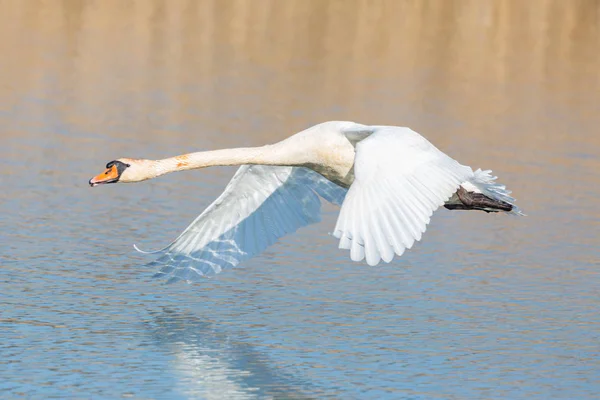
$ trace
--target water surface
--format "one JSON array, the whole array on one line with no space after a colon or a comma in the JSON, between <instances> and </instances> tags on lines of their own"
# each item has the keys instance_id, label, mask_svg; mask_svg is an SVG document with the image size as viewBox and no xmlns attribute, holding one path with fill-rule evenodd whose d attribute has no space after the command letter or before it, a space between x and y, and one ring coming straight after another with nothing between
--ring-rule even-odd
<instances>
[{"instance_id":1,"label":"water surface","mask_svg":"<svg viewBox=\"0 0 600 400\"><path fill-rule=\"evenodd\" d=\"M65 2L32 0L0 2L0 208L0 398L176 398L233 399L306 398L381 399L589 399L599 397L600 213L600 9L596 1L408 1L380 2L318 0ZM172 240L223 188L235 170L220 168L174 174L140 184L89 188L86 183L106 162L122 156L160 158L190 151L272 143L315 123L331 119L410 126L466 165L493 169L513 191L528 218L439 210L421 243L391 264L374 267L352 263L330 235L338 210L328 205L323 221L286 238L242 267L196 285L162 285L130 246L158 248Z\"/></svg>"}]
</instances>

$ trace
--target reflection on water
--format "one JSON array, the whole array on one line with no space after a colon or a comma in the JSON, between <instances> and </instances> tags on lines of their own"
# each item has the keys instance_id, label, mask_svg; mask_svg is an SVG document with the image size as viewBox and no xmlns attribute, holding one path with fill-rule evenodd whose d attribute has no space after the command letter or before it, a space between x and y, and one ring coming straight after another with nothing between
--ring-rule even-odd
<instances>
[{"instance_id":1,"label":"reflection on water","mask_svg":"<svg viewBox=\"0 0 600 400\"><path fill-rule=\"evenodd\" d=\"M174 311L166 309L157 314L151 313L154 318L147 323L147 327L157 345L174 355L170 368L177 377L176 389L190 398L219 399L256 399L268 397L295 399L307 398L296 394L301 391L299 383L275 366L269 365L270 361L246 343L235 339L218 331L214 324L201 320L192 314L179 314Z\"/></svg>"},{"instance_id":2,"label":"reflection on water","mask_svg":"<svg viewBox=\"0 0 600 400\"><path fill-rule=\"evenodd\" d=\"M0 391L8 397L63 397L220 398L224 392L231 398L507 398L568 399L597 397L599 323L600 151L600 6L597 1L519 0L401 1L242 0L220 1L29 1L0 1L0 162L2 166L0 200ZM411 126L466 165L493 169L512 190L530 217L518 219L443 210L436 214L422 243L391 265L373 268L351 263L329 235L338 210L330 206L322 223L299 231L241 267L199 285L161 285L149 277L156 271L141 269L130 244L157 249L171 241L222 189L234 170L223 168L174 174L151 182L88 189L86 179L108 161L121 156L156 158L205 149L273 142L314 123L332 119Z\"/></svg>"}]
</instances>

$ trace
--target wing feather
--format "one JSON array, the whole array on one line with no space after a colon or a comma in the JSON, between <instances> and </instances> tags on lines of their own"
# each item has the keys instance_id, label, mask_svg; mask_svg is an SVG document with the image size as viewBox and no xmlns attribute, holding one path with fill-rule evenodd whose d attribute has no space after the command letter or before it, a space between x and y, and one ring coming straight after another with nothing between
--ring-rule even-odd
<instances>
[{"instance_id":1,"label":"wing feather","mask_svg":"<svg viewBox=\"0 0 600 400\"><path fill-rule=\"evenodd\" d=\"M340 248L351 250L351 260L359 261L365 258L369 265L376 265L382 258L384 262L390 262L395 254L400 256L417 241L421 240L433 212L452 196L461 183L474 176L471 168L463 166L439 150L424 138L408 128L390 127L373 127L373 134L356 144L356 154L354 167L355 179L346 196L333 235L340 239Z\"/></svg>"},{"instance_id":2,"label":"wing feather","mask_svg":"<svg viewBox=\"0 0 600 400\"><path fill-rule=\"evenodd\" d=\"M160 255L157 260L148 265L161 267L154 277L164 277L168 283L180 280L192 281L217 274L224 269L233 267L259 253L285 235L293 232L302 227L320 220L320 202L319 195L337 204L341 204L347 190L329 181L317 173L305 168L252 165L240 167L222 194L184 230L182 234L167 247L159 251Z\"/></svg>"}]
</instances>

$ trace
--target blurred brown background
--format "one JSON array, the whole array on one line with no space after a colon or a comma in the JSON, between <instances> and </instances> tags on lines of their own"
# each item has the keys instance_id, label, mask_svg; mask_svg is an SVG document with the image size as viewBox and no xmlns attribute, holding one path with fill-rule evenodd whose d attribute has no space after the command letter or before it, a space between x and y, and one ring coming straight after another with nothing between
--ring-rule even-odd
<instances>
[{"instance_id":1,"label":"blurred brown background","mask_svg":"<svg viewBox=\"0 0 600 400\"><path fill-rule=\"evenodd\" d=\"M599 144L591 128L597 121L600 86L599 1L589 0L488 1L484 0L382 1L335 0L116 1L9 1L0 1L0 55L0 109L7 113L25 97L51 100L51 109L35 110L39 113L52 113L79 130L111 132L111 126L126 114L137 121L137 132L119 132L119 135L151 135L154 140L164 140L166 125L177 125L201 116L204 123L216 129L225 127L261 141L275 140L317 121L342 118L372 123L414 126L446 144L454 139L473 138L485 145L518 145L536 149L543 143L556 147L576 136ZM1 132L3 137L19 133L5 126ZM261 129L248 123L259 120L271 129ZM194 148L189 138L202 133L181 132ZM168 101L169 107L156 107L159 101Z\"/></svg>"}]
</instances>

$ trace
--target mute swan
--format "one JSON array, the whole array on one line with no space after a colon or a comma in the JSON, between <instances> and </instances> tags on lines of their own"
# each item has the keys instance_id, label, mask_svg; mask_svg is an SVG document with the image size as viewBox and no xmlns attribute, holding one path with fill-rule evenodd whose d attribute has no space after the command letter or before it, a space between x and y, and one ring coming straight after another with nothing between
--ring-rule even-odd
<instances>
[{"instance_id":1,"label":"mute swan","mask_svg":"<svg viewBox=\"0 0 600 400\"><path fill-rule=\"evenodd\" d=\"M316 125L275 144L252 148L242 148L200 152L158 160L121 158L107 163L105 172L88 181L91 186L122 182L139 182L172 172L214 166L241 165L221 195L185 229L181 235L165 248L156 252L162 254L153 264L161 267L156 275L168 278L170 282L182 279L189 282L203 276L211 276L261 252L279 238L319 219L321 197L341 207L333 235L339 239L339 248L349 250L352 261L366 260L369 265L392 261L394 254L399 256L421 239L433 212L442 205L449 209L476 210L523 215L504 186L496 183L489 171L475 170L462 165L439 150L422 136L408 128L391 126L368 126L351 122L332 121Z\"/></svg>"}]
</instances>

